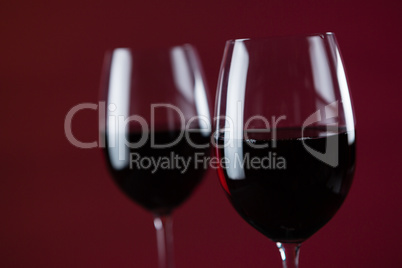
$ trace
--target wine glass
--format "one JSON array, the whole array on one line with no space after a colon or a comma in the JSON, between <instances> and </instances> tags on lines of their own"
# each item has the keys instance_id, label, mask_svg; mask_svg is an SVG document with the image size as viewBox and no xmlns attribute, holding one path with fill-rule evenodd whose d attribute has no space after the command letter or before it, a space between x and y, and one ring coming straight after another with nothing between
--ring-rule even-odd
<instances>
[{"instance_id":1,"label":"wine glass","mask_svg":"<svg viewBox=\"0 0 402 268\"><path fill-rule=\"evenodd\" d=\"M101 86L101 98L103 121L101 125L102 145L108 168L116 184L128 197L154 214L154 225L156 229L159 261L159 268L174 268L172 218L172 211L185 201L200 182L206 170L204 161L210 152L209 148L211 131L210 120L210 111L206 88L200 62L195 48L190 45L184 45L167 48L143 50L135 50L127 48L117 48L106 54Z\"/></svg>"},{"instance_id":2,"label":"wine glass","mask_svg":"<svg viewBox=\"0 0 402 268\"><path fill-rule=\"evenodd\" d=\"M348 192L352 182L355 166L355 123L347 81L337 41L333 32L303 36L290 36L259 39L243 39L227 41L221 67L216 102L215 153L219 160L218 175L222 186L230 202L243 219L263 234L276 243L279 248L284 268L298 267L299 246L329 221L340 207Z\"/></svg>"}]
</instances>

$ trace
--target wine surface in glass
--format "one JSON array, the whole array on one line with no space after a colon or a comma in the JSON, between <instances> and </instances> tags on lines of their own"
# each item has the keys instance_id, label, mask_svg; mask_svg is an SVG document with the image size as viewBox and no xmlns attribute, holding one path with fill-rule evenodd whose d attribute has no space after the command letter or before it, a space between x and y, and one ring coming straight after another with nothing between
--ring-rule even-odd
<instances>
[{"instance_id":1,"label":"wine surface in glass","mask_svg":"<svg viewBox=\"0 0 402 268\"><path fill-rule=\"evenodd\" d=\"M210 152L210 148L196 148L190 144L186 138L186 134L191 142L197 145L209 145L209 135L204 137L201 133L195 132L184 132L179 130L177 131L157 131L147 134L146 142L138 148L127 148L129 155L129 162L122 168L116 168L111 158L116 156L112 155L108 149L108 135L105 136L106 146L104 150L106 156L107 164L114 180L122 191L133 200L145 208L155 213L163 215L169 213L187 199L201 180L206 170L202 161L203 157L209 156ZM142 133L138 132L131 132L128 136L128 142L133 144L140 141ZM153 135L153 140L154 144L165 145L176 141L173 145L166 148L157 148L152 144L151 135Z\"/></svg>"},{"instance_id":2,"label":"wine surface in glass","mask_svg":"<svg viewBox=\"0 0 402 268\"><path fill-rule=\"evenodd\" d=\"M355 148L354 133L351 135L341 128L334 133L327 133L325 128L318 127L304 129L307 138L300 138L301 128L290 128L276 129L275 145L270 133L247 133L248 138L240 141L238 146L243 148L237 151L242 155L241 159L245 162L242 169L245 177L235 179L230 177L227 166L221 165L218 171L221 183L230 201L239 214L250 224L273 241L298 243L307 239L331 219L343 202L350 188L353 176L355 164ZM302 143L324 154L327 142L337 142L339 161L337 166L333 167L314 157ZM265 167L270 160L268 168L254 168L246 163L256 158L261 160L265 157L266 162ZM227 155L231 151L220 148L215 151L220 160L225 157L236 159ZM219 135L217 142L220 146L224 144L224 137ZM268 147L258 149L251 146L256 145L268 145ZM241 167L238 162L237 168Z\"/></svg>"}]
</instances>

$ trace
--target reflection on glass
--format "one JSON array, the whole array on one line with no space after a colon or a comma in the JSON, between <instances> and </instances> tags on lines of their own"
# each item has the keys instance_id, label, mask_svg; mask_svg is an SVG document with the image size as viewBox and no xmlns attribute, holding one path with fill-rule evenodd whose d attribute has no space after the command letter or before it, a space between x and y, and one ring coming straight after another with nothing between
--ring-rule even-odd
<instances>
[{"instance_id":1,"label":"reflection on glass","mask_svg":"<svg viewBox=\"0 0 402 268\"><path fill-rule=\"evenodd\" d=\"M121 169L128 165L129 158L128 153L128 149L125 144L127 137L128 129L118 121L120 117L128 118L129 114L129 105L131 80L132 60L130 50L123 48L113 50L110 72L108 103L107 111L108 139L109 148L107 148L111 157L111 163L115 169Z\"/></svg>"},{"instance_id":2,"label":"reflection on glass","mask_svg":"<svg viewBox=\"0 0 402 268\"><path fill-rule=\"evenodd\" d=\"M243 158L242 147L240 143L243 139L244 102L246 87L248 66L249 64L249 58L247 50L244 44L239 42L234 45L233 50L233 56L228 75L229 76L228 80L226 108L226 118L225 129L230 131L225 132L224 140L228 142L224 149L230 163L232 163L227 171L228 175L231 179L244 179L244 170L239 165L235 166L236 161L243 162Z\"/></svg>"}]
</instances>

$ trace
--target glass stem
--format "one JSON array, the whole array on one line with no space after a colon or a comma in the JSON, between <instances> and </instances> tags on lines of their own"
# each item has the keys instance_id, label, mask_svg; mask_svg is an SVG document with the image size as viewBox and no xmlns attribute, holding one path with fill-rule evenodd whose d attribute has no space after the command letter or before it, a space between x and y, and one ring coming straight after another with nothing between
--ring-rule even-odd
<instances>
[{"instance_id":1,"label":"glass stem","mask_svg":"<svg viewBox=\"0 0 402 268\"><path fill-rule=\"evenodd\" d=\"M277 242L276 244L280 252L282 260L283 268L298 268L299 266L299 251L301 244L299 243L283 243Z\"/></svg>"},{"instance_id":2,"label":"glass stem","mask_svg":"<svg viewBox=\"0 0 402 268\"><path fill-rule=\"evenodd\" d=\"M173 223L171 215L162 215L154 214L154 224L156 232L158 255L159 268L174 268L174 261L173 238Z\"/></svg>"}]
</instances>

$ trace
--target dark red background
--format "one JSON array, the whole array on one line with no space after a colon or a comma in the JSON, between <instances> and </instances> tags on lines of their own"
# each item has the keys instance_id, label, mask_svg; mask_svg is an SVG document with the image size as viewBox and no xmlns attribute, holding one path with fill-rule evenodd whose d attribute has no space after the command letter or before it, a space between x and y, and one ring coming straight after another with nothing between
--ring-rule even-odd
<instances>
[{"instance_id":1,"label":"dark red background","mask_svg":"<svg viewBox=\"0 0 402 268\"><path fill-rule=\"evenodd\" d=\"M399 172L401 155L400 118L402 41L401 4L397 0L287 1L218 1L214 0L132 1L1 1L0 8L0 94L1 105L0 267L156 267L156 245L151 215L124 197L110 179L99 150L74 148L66 139L63 127L65 115L74 105L84 102L96 103L104 51L117 46L148 47L165 46L189 42L198 47L212 95L214 95L225 39L334 31L340 44L347 70L356 112L358 137L358 165L354 183L346 202L334 218L301 247L301 267L397 267L400 263L400 244L402 240L402 184ZM176 267L280 267L280 258L274 244L243 221L231 207L219 186L216 174L211 171L196 192L175 214ZM84 142L97 139L97 113L89 110L78 113L73 123L74 134Z\"/></svg>"}]
</instances>

